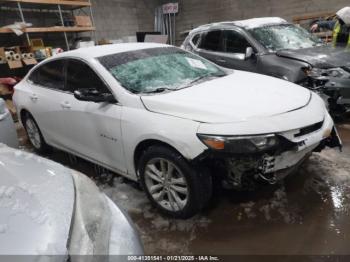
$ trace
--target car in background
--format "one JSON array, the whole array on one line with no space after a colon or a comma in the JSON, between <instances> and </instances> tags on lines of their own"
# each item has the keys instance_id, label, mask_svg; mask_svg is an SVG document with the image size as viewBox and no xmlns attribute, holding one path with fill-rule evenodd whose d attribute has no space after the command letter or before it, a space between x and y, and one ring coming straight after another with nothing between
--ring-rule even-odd
<instances>
[{"instance_id":1,"label":"car in background","mask_svg":"<svg viewBox=\"0 0 350 262\"><path fill-rule=\"evenodd\" d=\"M13 120L10 113L5 104L4 100L0 98L0 143L3 143L15 148L18 148L18 142L16 130Z\"/></svg>"},{"instance_id":2,"label":"car in background","mask_svg":"<svg viewBox=\"0 0 350 262\"><path fill-rule=\"evenodd\" d=\"M267 75L287 80L308 88L321 94L328 103L330 112L336 116L341 116L350 109L350 52L343 48L333 48L324 44L321 40L302 28L279 18L259 18L237 21L215 23L201 26L191 31L183 43L182 48L199 55L223 67L253 72Z\"/></svg>"},{"instance_id":3,"label":"car in background","mask_svg":"<svg viewBox=\"0 0 350 262\"><path fill-rule=\"evenodd\" d=\"M110 200L106 195L102 193L90 179L84 175L54 162L23 151L13 149L1 144L0 149L0 255L60 255L64 258L73 255L138 255L143 254L143 248L138 235L129 217ZM61 261L69 261L65 259Z\"/></svg>"},{"instance_id":4,"label":"car in background","mask_svg":"<svg viewBox=\"0 0 350 262\"><path fill-rule=\"evenodd\" d=\"M341 146L333 121L326 109L323 100L316 94L304 88L276 78L239 71L227 72L207 60L178 48L166 45L130 43L125 44L91 47L63 53L38 64L15 88L14 99L20 119L29 135L29 139L37 151L42 152L52 146L80 157L141 183L150 201L164 213L174 217L187 218L196 214L205 206L211 197L212 189L212 176L218 176L220 168L223 172L222 181L239 188L245 180L263 179L272 184L284 177L276 172L291 168L304 160L314 151L320 151L326 146L334 147ZM209 163L215 163L214 172L210 172Z\"/></svg>"}]
</instances>

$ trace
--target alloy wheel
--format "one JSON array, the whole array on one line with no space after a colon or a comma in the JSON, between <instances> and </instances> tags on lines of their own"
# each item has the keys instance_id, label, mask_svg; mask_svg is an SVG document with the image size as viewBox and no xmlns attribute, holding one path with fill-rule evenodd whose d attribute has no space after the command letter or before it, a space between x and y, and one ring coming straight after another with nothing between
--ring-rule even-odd
<instances>
[{"instance_id":1,"label":"alloy wheel","mask_svg":"<svg viewBox=\"0 0 350 262\"><path fill-rule=\"evenodd\" d=\"M26 121L26 129L29 139L31 143L36 149L40 149L41 147L41 141L40 132L35 122L30 118L29 117Z\"/></svg>"},{"instance_id":2,"label":"alloy wheel","mask_svg":"<svg viewBox=\"0 0 350 262\"><path fill-rule=\"evenodd\" d=\"M146 166L145 171L145 183L148 191L154 200L161 206L165 209L169 211L179 211L183 209L186 205L188 201L189 197L189 190L187 182L185 177L180 169L172 162L168 160L161 158L154 158L149 161Z\"/></svg>"}]
</instances>

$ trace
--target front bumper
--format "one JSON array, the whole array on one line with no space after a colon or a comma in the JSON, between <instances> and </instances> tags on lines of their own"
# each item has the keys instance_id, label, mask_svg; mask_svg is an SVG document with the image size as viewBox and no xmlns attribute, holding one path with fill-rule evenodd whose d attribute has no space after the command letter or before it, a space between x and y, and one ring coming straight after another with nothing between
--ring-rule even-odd
<instances>
[{"instance_id":1,"label":"front bumper","mask_svg":"<svg viewBox=\"0 0 350 262\"><path fill-rule=\"evenodd\" d=\"M333 114L345 113L350 110L350 79L343 78L327 77L311 77L302 85L307 88L311 89L320 94L321 98L322 96L326 102L330 112Z\"/></svg>"},{"instance_id":2,"label":"front bumper","mask_svg":"<svg viewBox=\"0 0 350 262\"><path fill-rule=\"evenodd\" d=\"M341 140L330 116L327 113L325 120L319 125L319 129L311 131L310 127L283 132L275 134L288 141L288 146L278 149L274 152L270 152L258 155L235 155L216 152L209 150L202 155L199 159L202 163L214 163L216 174L219 169L225 180L235 187L240 187L245 179L256 179L260 178L272 184L279 180L283 179L287 175L306 159L310 156L312 152L321 152L326 146L331 148L338 147L341 149L342 145Z\"/></svg>"}]
</instances>

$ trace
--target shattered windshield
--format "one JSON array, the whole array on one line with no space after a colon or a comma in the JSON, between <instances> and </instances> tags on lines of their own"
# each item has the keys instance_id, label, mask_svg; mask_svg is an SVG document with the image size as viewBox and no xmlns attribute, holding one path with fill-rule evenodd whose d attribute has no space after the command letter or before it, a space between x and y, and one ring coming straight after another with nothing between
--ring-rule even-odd
<instances>
[{"instance_id":1,"label":"shattered windshield","mask_svg":"<svg viewBox=\"0 0 350 262\"><path fill-rule=\"evenodd\" d=\"M146 49L110 55L99 58L100 63L104 66L123 87L134 93L157 93L165 91L172 91L188 87L197 82L208 80L214 77L220 77L226 75L220 68L201 58L176 48L169 47L167 48L156 48Z\"/></svg>"},{"instance_id":2,"label":"shattered windshield","mask_svg":"<svg viewBox=\"0 0 350 262\"><path fill-rule=\"evenodd\" d=\"M276 51L290 49L299 49L310 48L322 44L322 40L321 40L304 29L294 25L286 24L280 25L275 25L258 28L256 28L249 30L253 37L258 41L265 47L271 51Z\"/></svg>"}]
</instances>

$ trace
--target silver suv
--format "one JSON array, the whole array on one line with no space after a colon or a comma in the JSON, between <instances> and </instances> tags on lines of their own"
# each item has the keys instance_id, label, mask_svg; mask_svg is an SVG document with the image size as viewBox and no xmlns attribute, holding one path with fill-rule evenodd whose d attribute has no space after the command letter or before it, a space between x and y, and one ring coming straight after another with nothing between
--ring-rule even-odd
<instances>
[{"instance_id":1,"label":"silver suv","mask_svg":"<svg viewBox=\"0 0 350 262\"><path fill-rule=\"evenodd\" d=\"M305 30L280 18L257 18L240 21L215 23L201 26L191 31L183 43L182 48L202 56L223 67L259 73L287 80L298 84L318 92L328 101L330 112L335 116L341 115L350 109L350 53L342 48L333 48L326 45L319 39Z\"/></svg>"}]
</instances>

